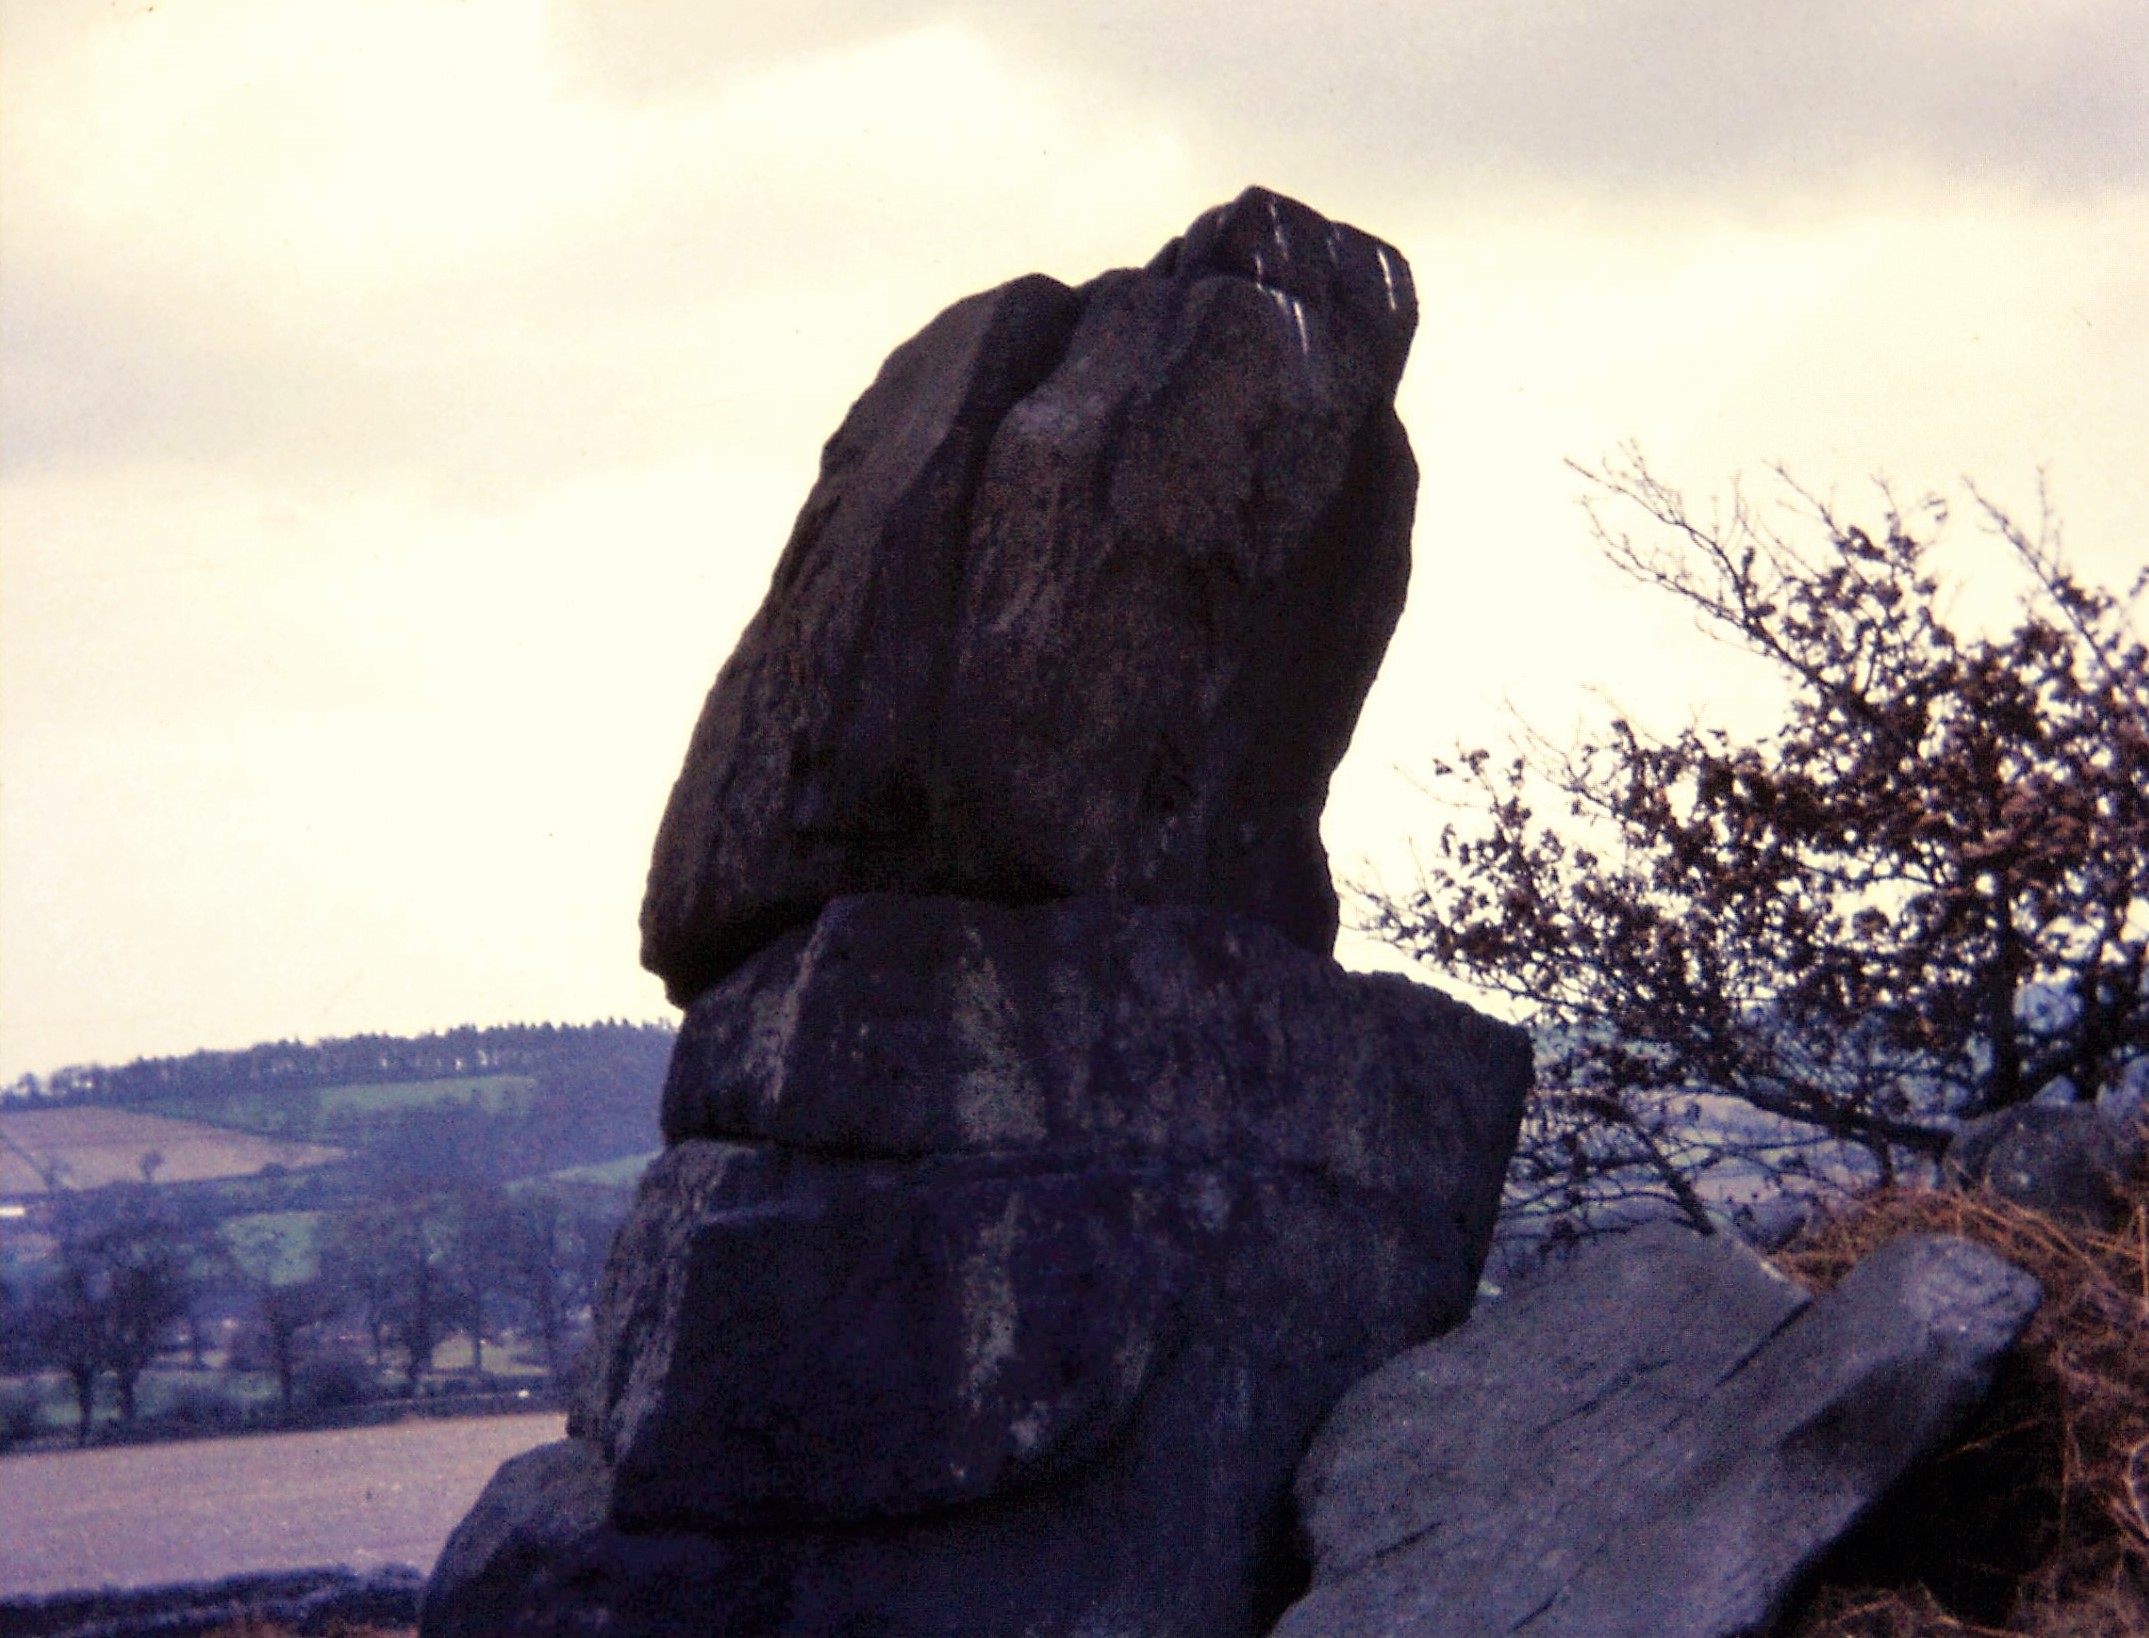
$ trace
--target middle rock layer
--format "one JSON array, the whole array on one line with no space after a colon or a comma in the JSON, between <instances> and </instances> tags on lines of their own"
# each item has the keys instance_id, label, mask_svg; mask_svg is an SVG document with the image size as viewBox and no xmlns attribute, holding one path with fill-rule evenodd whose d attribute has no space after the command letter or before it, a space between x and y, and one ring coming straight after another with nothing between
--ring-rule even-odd
<instances>
[{"instance_id":1,"label":"middle rock layer","mask_svg":"<svg viewBox=\"0 0 2149 1638\"><path fill-rule=\"evenodd\" d=\"M868 895L835 901L811 928L783 937L687 1010L663 1096L664 1137L771 1140L823 1153L887 1157L1014 1150L1111 1151L1316 1168L1351 1186L1452 1198L1472 1229L1490 1230L1510 1128L1509 1096L1530 1074L1526 1038L1400 975L1350 973L1259 922L1182 907L1087 899L1021 910L964 900Z\"/></svg>"}]
</instances>

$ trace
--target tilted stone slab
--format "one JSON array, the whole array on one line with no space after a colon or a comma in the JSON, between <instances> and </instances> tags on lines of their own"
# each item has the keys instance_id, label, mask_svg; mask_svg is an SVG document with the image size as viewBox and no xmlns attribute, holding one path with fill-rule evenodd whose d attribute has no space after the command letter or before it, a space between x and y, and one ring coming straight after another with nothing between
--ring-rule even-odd
<instances>
[{"instance_id":1,"label":"tilted stone slab","mask_svg":"<svg viewBox=\"0 0 2149 1638\"><path fill-rule=\"evenodd\" d=\"M1015 909L968 901L872 895L833 902L810 931L786 936L694 1002L684 1021L663 1097L665 1137L775 1140L820 1152L893 1157L1026 1149L1119 1150L1317 1167L1352 1185L1439 1199L1468 1241L1490 1234L1501 1176L1486 1157L1506 1153L1532 1070L1528 1036L1398 975L1349 973L1259 922L1181 907L1092 900Z\"/></svg>"},{"instance_id":2,"label":"tilted stone slab","mask_svg":"<svg viewBox=\"0 0 2149 1638\"><path fill-rule=\"evenodd\" d=\"M1262 189L1209 213L1143 270L1109 273L1078 290L1032 276L955 305L894 353L833 437L762 606L711 689L662 822L642 913L643 959L683 1004L773 937L841 894L886 890L1020 901L1099 894L1208 905L1253 915L1326 954L1338 919L1317 825L1327 789L1404 601L1416 472L1392 402L1417 315L1408 268L1393 248Z\"/></svg>"},{"instance_id":3,"label":"tilted stone slab","mask_svg":"<svg viewBox=\"0 0 2149 1638\"><path fill-rule=\"evenodd\" d=\"M1315 1586L1276 1627L1277 1638L1724 1638L1763 1631L1802 1574L1898 1476L1946 1435L1987 1391L1996 1364L2041 1300L2035 1280L1966 1240L1909 1237L1877 1250L1832 1293L1811 1301L1729 1236L1703 1240L1667 1224L1586 1247L1557 1273L1479 1312L1463 1329L1394 1360L1348 1394L1317 1438L1296 1481L1302 1521L1315 1553Z\"/></svg>"}]
</instances>

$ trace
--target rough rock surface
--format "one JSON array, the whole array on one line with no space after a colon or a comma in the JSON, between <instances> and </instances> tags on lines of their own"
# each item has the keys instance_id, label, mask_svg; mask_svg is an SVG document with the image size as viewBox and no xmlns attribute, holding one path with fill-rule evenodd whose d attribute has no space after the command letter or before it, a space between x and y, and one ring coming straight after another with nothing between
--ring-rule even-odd
<instances>
[{"instance_id":1,"label":"rough rock surface","mask_svg":"<svg viewBox=\"0 0 2149 1638\"><path fill-rule=\"evenodd\" d=\"M871 895L834 901L811 928L781 938L688 1008L664 1093L664 1136L776 1141L820 1152L891 1157L1040 1149L1153 1154L1316 1167L1351 1185L1453 1199L1473 1240L1488 1230L1494 1205L1482 1157L1508 1142L1509 1094L1528 1080L1530 1052L1522 1035L1400 975L1349 973L1258 922L1176 907L1087 899L1018 909L970 901Z\"/></svg>"},{"instance_id":2,"label":"rough rock surface","mask_svg":"<svg viewBox=\"0 0 2149 1638\"><path fill-rule=\"evenodd\" d=\"M808 1162L699 1141L678 1145L645 1191L621 1254L642 1272L607 1297L607 1316L640 1307L608 1374L601 1343L567 1444L521 1479L503 1475L446 1548L427 1601L427 1633L572 1632L604 1610L615 1631L804 1638L844 1631L926 1635L1257 1634L1303 1583L1290 1535L1289 1480L1312 1426L1367 1367L1464 1309L1471 1269L1455 1262L1452 1236L1393 1197L1367 1197L1302 1171L1123 1162L1066 1169L968 1157L940 1165ZM720 1205L756 1168L787 1172L777 1210ZM682 1246L670 1276L645 1254L650 1241ZM540 1612L507 1627L492 1624L508 1600ZM518 1562L516 1540L551 1543ZM798 1181L809 1166L826 1196Z\"/></svg>"},{"instance_id":3,"label":"rough rock surface","mask_svg":"<svg viewBox=\"0 0 2149 1638\"><path fill-rule=\"evenodd\" d=\"M1296 1482L1303 1526L1315 1551L1315 1585L1276 1628L1276 1638L1436 1638L1725 1638L1762 1631L1805 1568L1984 1395L1996 1364L2041 1299L2033 1279L1966 1241L1912 1237L1881 1248L1829 1295L1810 1300L1737 1242L1655 1225L1588 1247L1539 1283L1479 1312L1463 1329L1393 1360L1347 1395L1317 1438Z\"/></svg>"},{"instance_id":4,"label":"rough rock surface","mask_svg":"<svg viewBox=\"0 0 2149 1638\"><path fill-rule=\"evenodd\" d=\"M1107 1467L1090 1471L1079 1486L1030 1488L995 1506L844 1529L715 1535L678 1531L625 1531L607 1522L611 1477L596 1447L575 1439L540 1448L505 1465L446 1546L427 1591L421 1630L433 1638L630 1634L652 1638L826 1638L839 1634L1119 1638L1259 1634L1292 1594L1297 1566L1286 1556L1251 1567L1217 1556L1214 1506L1158 1512L1152 1459L1236 1408L1236 1401L1208 1402L1183 1384L1156 1400ZM1289 1522L1284 1504L1241 1497L1230 1535L1283 1534Z\"/></svg>"},{"instance_id":5,"label":"rough rock surface","mask_svg":"<svg viewBox=\"0 0 2149 1638\"><path fill-rule=\"evenodd\" d=\"M992 1493L1005 1475L1066 1463L1110 1437L1174 1333L1224 1340L1258 1376L1320 1379L1315 1398L1342 1390L1304 1352L1335 1347L1364 1366L1466 1313L1497 1210L1499 1183L1531 1072L1524 1036L1394 975L1350 975L1261 925L1198 911L1085 901L1015 910L963 901L878 896L834 903L807 936L785 940L697 1002L683 1030L667 1092L668 1155L652 1175L623 1237L574 1424L619 1464L622 1519L722 1527L777 1515L826 1521L950 1504ZM728 1454L720 1468L682 1456L693 1439Z\"/></svg>"},{"instance_id":6,"label":"rough rock surface","mask_svg":"<svg viewBox=\"0 0 2149 1638\"><path fill-rule=\"evenodd\" d=\"M681 1004L838 895L885 890L1020 902L1095 894L1204 905L1255 915L1324 954L1337 928L1318 815L1405 595L1416 468L1391 404L1417 315L1408 267L1391 247L1262 189L1206 215L1143 270L1111 272L1076 291L1034 276L956 304L895 353L834 436L763 605L711 690L661 826L642 915L644 960Z\"/></svg>"}]
</instances>

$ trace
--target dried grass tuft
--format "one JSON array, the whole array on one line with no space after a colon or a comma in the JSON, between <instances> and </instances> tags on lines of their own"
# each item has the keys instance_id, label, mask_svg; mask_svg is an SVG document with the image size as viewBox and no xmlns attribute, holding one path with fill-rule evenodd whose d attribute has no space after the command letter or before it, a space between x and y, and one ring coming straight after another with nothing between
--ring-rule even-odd
<instances>
[{"instance_id":1,"label":"dried grass tuft","mask_svg":"<svg viewBox=\"0 0 2149 1638\"><path fill-rule=\"evenodd\" d=\"M2000 1371L1992 1396L1951 1448L1923 1467L1830 1560L1808 1605L1786 1630L1789 1638L2133 1638L2149 1633L2149 1174L2126 1190L2124 1220L2109 1230L2061 1222L1987 1192L1891 1189L1863 1198L1777 1256L1780 1265L1814 1289L1827 1289L1880 1244L1904 1234L1953 1234L1982 1243L2040 1279L2045 1302Z\"/></svg>"}]
</instances>

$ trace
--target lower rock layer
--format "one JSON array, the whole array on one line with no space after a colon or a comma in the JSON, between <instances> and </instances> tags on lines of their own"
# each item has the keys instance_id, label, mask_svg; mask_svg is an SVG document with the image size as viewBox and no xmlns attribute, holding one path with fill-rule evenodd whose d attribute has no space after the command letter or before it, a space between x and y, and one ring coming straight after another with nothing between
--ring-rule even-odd
<instances>
[{"instance_id":1,"label":"lower rock layer","mask_svg":"<svg viewBox=\"0 0 2149 1638\"><path fill-rule=\"evenodd\" d=\"M1192 1343L1156 1368L1120 1433L1079 1470L996 1494L988 1503L847 1525L715 1532L621 1529L617 1476L594 1443L569 1439L506 1463L445 1547L425 1595L421 1630L429 1638L568 1638L830 1638L839 1634L960 1638L1232 1638L1262 1633L1305 1582L1284 1499L1316 1382L1283 1391L1251 1370L1242 1353L1214 1342Z\"/></svg>"},{"instance_id":2,"label":"lower rock layer","mask_svg":"<svg viewBox=\"0 0 2149 1638\"><path fill-rule=\"evenodd\" d=\"M612 1285L572 1425L582 1436L507 1464L449 1543L428 1587L422 1631L431 1638L604 1632L610 1638L819 1638L850 1632L890 1638L1253 1638L1305 1588L1305 1569L1287 1507L1290 1478L1312 1429L1347 1387L1382 1360L1466 1313L1482 1249L1431 1201L1364 1193L1307 1170L1067 1157L956 1156L933 1162L837 1162L773 1149L698 1142L678 1145L652 1175L615 1255Z\"/></svg>"},{"instance_id":3,"label":"lower rock layer","mask_svg":"<svg viewBox=\"0 0 2149 1638\"><path fill-rule=\"evenodd\" d=\"M1352 977L1265 927L1209 912L1088 902L1016 909L882 895L840 903L695 1005L673 1063L664 1155L617 1240L564 1443L506 1466L445 1550L426 1594L425 1633L792 1638L1254 1638L1305 1584L1287 1496L1310 1433L1354 1380L1468 1313L1530 1076L1522 1035L1399 978Z\"/></svg>"},{"instance_id":4,"label":"lower rock layer","mask_svg":"<svg viewBox=\"0 0 2149 1638\"><path fill-rule=\"evenodd\" d=\"M938 1518L851 1529L714 1536L685 1532L628 1533L604 1522L611 1475L593 1446L572 1439L528 1453L504 1466L445 1548L425 1597L421 1630L431 1638L595 1638L832 1638L847 1634L1113 1638L1260 1633L1303 1580L1302 1566L1284 1551L1254 1567L1254 1576L1198 1496L1158 1517L1139 1512L1152 1476L1130 1462L1097 1472L1078 1488ZM1187 1426L1218 1408L1183 1395L1156 1408ZM1261 1518L1230 1521L1281 1541L1285 1522L1271 1506Z\"/></svg>"}]
</instances>

